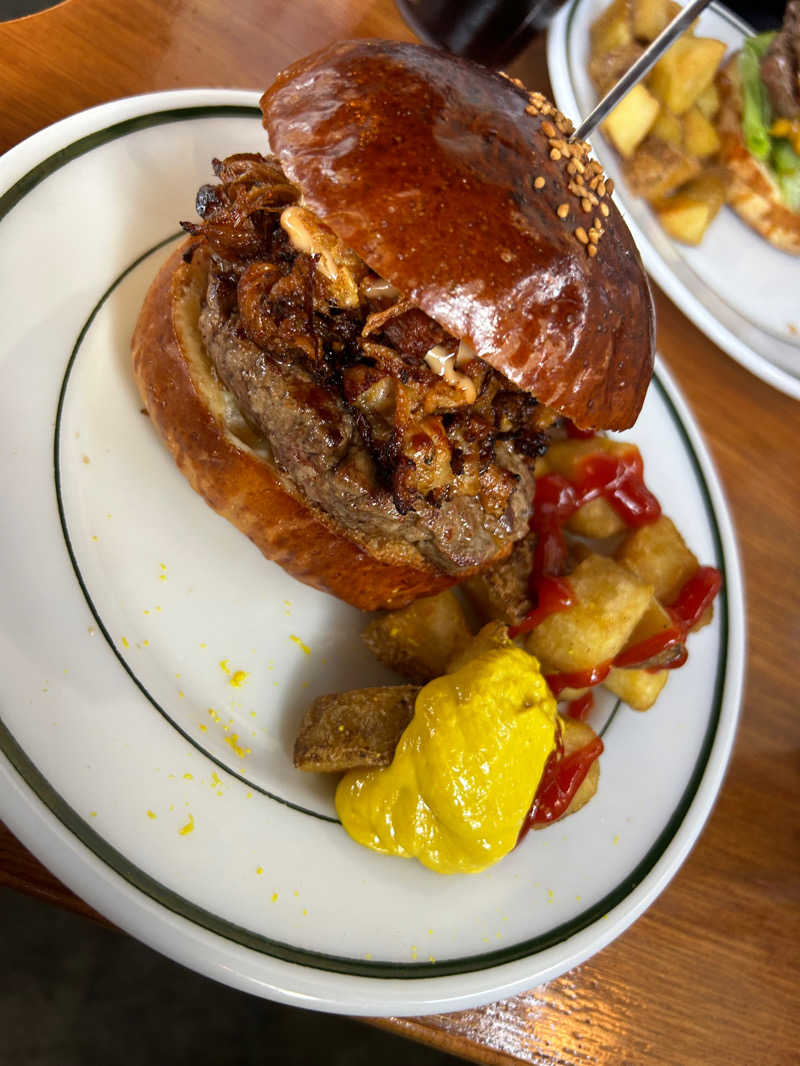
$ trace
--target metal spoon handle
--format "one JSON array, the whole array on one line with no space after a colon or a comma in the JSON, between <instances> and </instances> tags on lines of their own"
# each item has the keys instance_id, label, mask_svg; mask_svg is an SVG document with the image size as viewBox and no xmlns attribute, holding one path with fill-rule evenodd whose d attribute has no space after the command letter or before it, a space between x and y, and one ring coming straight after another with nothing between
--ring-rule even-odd
<instances>
[{"instance_id":1,"label":"metal spoon handle","mask_svg":"<svg viewBox=\"0 0 800 1066\"><path fill-rule=\"evenodd\" d=\"M594 129L608 114L625 95L655 64L661 56L708 4L711 0L693 0L674 17L674 18L651 43L645 51L600 101L569 139L572 141L585 140Z\"/></svg>"}]
</instances>

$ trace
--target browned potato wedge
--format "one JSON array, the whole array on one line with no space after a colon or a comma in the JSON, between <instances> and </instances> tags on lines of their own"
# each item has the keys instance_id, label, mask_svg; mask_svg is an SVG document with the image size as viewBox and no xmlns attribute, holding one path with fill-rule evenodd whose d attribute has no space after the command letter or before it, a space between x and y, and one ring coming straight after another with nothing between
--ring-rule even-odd
<instances>
[{"instance_id":1,"label":"browned potato wedge","mask_svg":"<svg viewBox=\"0 0 800 1066\"><path fill-rule=\"evenodd\" d=\"M708 168L671 197L656 205L657 214L666 231L675 238L689 244L699 244L709 225L726 201L728 184L727 177L723 168Z\"/></svg>"},{"instance_id":2,"label":"browned potato wedge","mask_svg":"<svg viewBox=\"0 0 800 1066\"><path fill-rule=\"evenodd\" d=\"M720 95L715 81L712 81L709 85L698 97L696 101L696 106L707 119L711 120L715 117L719 110L720 104Z\"/></svg>"},{"instance_id":3,"label":"browned potato wedge","mask_svg":"<svg viewBox=\"0 0 800 1066\"><path fill-rule=\"evenodd\" d=\"M695 246L700 244L713 218L710 205L702 201L679 192L660 205L656 211L659 222L667 234L674 239L688 245Z\"/></svg>"},{"instance_id":4,"label":"browned potato wedge","mask_svg":"<svg viewBox=\"0 0 800 1066\"><path fill-rule=\"evenodd\" d=\"M637 669L624 669L612 668L609 674L603 682L604 686L621 699L633 709L639 711L646 711L653 705L668 680L669 671L665 670L654 672Z\"/></svg>"},{"instance_id":5,"label":"browned potato wedge","mask_svg":"<svg viewBox=\"0 0 800 1066\"><path fill-rule=\"evenodd\" d=\"M648 88L675 115L683 115L712 82L726 49L724 42L709 38L697 37L686 34L678 39L655 65L648 78Z\"/></svg>"},{"instance_id":6,"label":"browned potato wedge","mask_svg":"<svg viewBox=\"0 0 800 1066\"><path fill-rule=\"evenodd\" d=\"M675 238L689 244L699 244L708 227L726 201L728 184L725 172L720 168L709 168L688 183L676 193L656 206L657 214L666 231Z\"/></svg>"},{"instance_id":7,"label":"browned potato wedge","mask_svg":"<svg viewBox=\"0 0 800 1066\"><path fill-rule=\"evenodd\" d=\"M506 626L502 621L496 620L488 623L456 654L447 667L447 673L452 673L460 669L470 661L487 652L506 647L512 643Z\"/></svg>"},{"instance_id":8,"label":"browned potato wedge","mask_svg":"<svg viewBox=\"0 0 800 1066\"><path fill-rule=\"evenodd\" d=\"M675 600L684 584L698 570L698 560L688 547L671 519L663 514L657 521L634 530L618 549L615 557L619 563L652 587L655 597L667 606Z\"/></svg>"},{"instance_id":9,"label":"browned potato wedge","mask_svg":"<svg viewBox=\"0 0 800 1066\"><path fill-rule=\"evenodd\" d=\"M509 556L482 573L466 581L461 586L483 619L499 619L510 625L519 623L532 606L529 594L529 581L532 567L535 539L529 536L516 543Z\"/></svg>"},{"instance_id":10,"label":"browned potato wedge","mask_svg":"<svg viewBox=\"0 0 800 1066\"><path fill-rule=\"evenodd\" d=\"M693 105L682 117L683 127L683 141L686 151L700 159L706 159L717 153L720 147L720 139L716 130L709 119L705 116L697 105Z\"/></svg>"},{"instance_id":11,"label":"browned potato wedge","mask_svg":"<svg viewBox=\"0 0 800 1066\"><path fill-rule=\"evenodd\" d=\"M671 17L669 0L632 0L632 20L634 36L638 39L649 43L656 38L667 25Z\"/></svg>"},{"instance_id":12,"label":"browned potato wedge","mask_svg":"<svg viewBox=\"0 0 800 1066\"><path fill-rule=\"evenodd\" d=\"M451 589L434 596L422 598L403 608L372 619L363 633L364 641L380 662L412 681L423 684L435 677L443 675L453 655L471 639L471 634L460 601Z\"/></svg>"},{"instance_id":13,"label":"browned potato wedge","mask_svg":"<svg viewBox=\"0 0 800 1066\"><path fill-rule=\"evenodd\" d=\"M572 607L546 617L527 637L526 648L546 666L547 672L569 673L585 671L614 658L624 645L650 603L652 596L652 586L641 581L611 558L592 553L578 565L568 577L577 601Z\"/></svg>"},{"instance_id":14,"label":"browned potato wedge","mask_svg":"<svg viewBox=\"0 0 800 1066\"><path fill-rule=\"evenodd\" d=\"M659 139L665 143L679 149L683 147L684 129L681 119L662 107L651 129L652 136Z\"/></svg>"},{"instance_id":15,"label":"browned potato wedge","mask_svg":"<svg viewBox=\"0 0 800 1066\"><path fill-rule=\"evenodd\" d=\"M564 730L563 739L565 757L570 755L588 745L596 736L595 731L586 723L567 717L563 717ZM595 759L590 767L588 772L562 817L575 813L585 805L593 797L597 790L600 773L600 766L599 759Z\"/></svg>"},{"instance_id":16,"label":"browned potato wedge","mask_svg":"<svg viewBox=\"0 0 800 1066\"><path fill-rule=\"evenodd\" d=\"M342 772L359 767L381 767L390 765L399 739L413 717L415 700L420 688L410 685L373 688L323 696L314 701L303 719L294 745L294 766L302 770L320 772Z\"/></svg>"},{"instance_id":17,"label":"browned potato wedge","mask_svg":"<svg viewBox=\"0 0 800 1066\"><path fill-rule=\"evenodd\" d=\"M630 158L638 146L644 139L655 121L661 106L658 99L649 92L642 83L638 83L629 91L611 112L601 126L603 130L623 157Z\"/></svg>"},{"instance_id":18,"label":"browned potato wedge","mask_svg":"<svg viewBox=\"0 0 800 1066\"><path fill-rule=\"evenodd\" d=\"M648 649L639 647L643 642L675 628L675 623L666 609L657 599L653 599L621 651L623 657L628 653L640 654ZM639 660L623 659L622 665L628 668L650 669L657 667L667 667L683 657L685 649L683 643L675 643Z\"/></svg>"},{"instance_id":19,"label":"browned potato wedge","mask_svg":"<svg viewBox=\"0 0 800 1066\"><path fill-rule=\"evenodd\" d=\"M631 44L634 40L630 6L629 0L613 0L609 7L604 10L592 24L590 28L590 50L592 54L599 54L609 52L617 48Z\"/></svg>"},{"instance_id":20,"label":"browned potato wedge","mask_svg":"<svg viewBox=\"0 0 800 1066\"><path fill-rule=\"evenodd\" d=\"M619 534L626 529L624 522L604 497L598 497L580 507L568 521L567 526L570 531L578 535L596 540L603 540Z\"/></svg>"},{"instance_id":21,"label":"browned potato wedge","mask_svg":"<svg viewBox=\"0 0 800 1066\"><path fill-rule=\"evenodd\" d=\"M632 41L630 43L616 47L612 50L592 54L589 60L588 71L593 84L601 96L614 86L621 77L644 52L644 47L639 43Z\"/></svg>"},{"instance_id":22,"label":"browned potato wedge","mask_svg":"<svg viewBox=\"0 0 800 1066\"><path fill-rule=\"evenodd\" d=\"M653 136L648 136L640 146L632 159L626 163L626 177L633 192L651 201L660 201L691 179L699 174L702 168L700 161L689 155L680 147L673 145Z\"/></svg>"}]
</instances>

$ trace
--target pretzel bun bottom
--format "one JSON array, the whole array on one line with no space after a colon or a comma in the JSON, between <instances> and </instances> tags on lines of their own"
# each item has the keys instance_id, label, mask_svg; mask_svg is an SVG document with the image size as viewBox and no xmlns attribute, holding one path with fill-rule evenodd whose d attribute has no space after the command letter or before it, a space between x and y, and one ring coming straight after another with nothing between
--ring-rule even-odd
<instances>
[{"instance_id":1,"label":"pretzel bun bottom","mask_svg":"<svg viewBox=\"0 0 800 1066\"><path fill-rule=\"evenodd\" d=\"M248 536L262 553L300 581L364 610L393 609L454 584L457 578L440 573L412 547L402 541L356 540L353 534L301 496L297 488L274 465L264 442L253 439L231 397L218 379L205 350L198 323L208 279L208 249L191 241L184 242L169 258L154 280L145 299L132 339L133 369L141 396L153 424L184 476L212 508ZM183 256L194 246L194 253L187 262Z\"/></svg>"}]
</instances>

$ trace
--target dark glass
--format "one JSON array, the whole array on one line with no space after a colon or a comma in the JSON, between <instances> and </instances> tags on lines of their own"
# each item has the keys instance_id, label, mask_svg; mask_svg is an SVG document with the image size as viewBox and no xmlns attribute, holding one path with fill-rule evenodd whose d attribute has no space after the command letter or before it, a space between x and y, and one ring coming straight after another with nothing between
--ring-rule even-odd
<instances>
[{"instance_id":1,"label":"dark glass","mask_svg":"<svg viewBox=\"0 0 800 1066\"><path fill-rule=\"evenodd\" d=\"M545 28L564 0L396 0L397 8L409 26L422 41L444 48L451 52L477 61L491 67L501 67L519 54L536 34Z\"/></svg>"},{"instance_id":2,"label":"dark glass","mask_svg":"<svg viewBox=\"0 0 800 1066\"><path fill-rule=\"evenodd\" d=\"M421 40L495 68L504 66L517 56L537 34L545 29L555 13L565 0L396 0L396 6L408 25ZM773 29L780 24L786 0L728 0L728 5L757 30Z\"/></svg>"}]
</instances>

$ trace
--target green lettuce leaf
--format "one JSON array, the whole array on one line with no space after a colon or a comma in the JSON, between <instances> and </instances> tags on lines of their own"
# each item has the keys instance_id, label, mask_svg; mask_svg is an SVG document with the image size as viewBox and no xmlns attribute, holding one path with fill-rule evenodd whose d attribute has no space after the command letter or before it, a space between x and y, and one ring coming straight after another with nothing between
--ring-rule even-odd
<instances>
[{"instance_id":1,"label":"green lettuce leaf","mask_svg":"<svg viewBox=\"0 0 800 1066\"><path fill-rule=\"evenodd\" d=\"M800 158L787 139L771 137L770 131L773 116L768 94L760 75L761 60L774 36L775 32L766 32L746 40L739 58L739 69L742 98L742 132L747 149L757 159L766 165L776 182L782 200L791 210L800 211Z\"/></svg>"},{"instance_id":2,"label":"green lettuce leaf","mask_svg":"<svg viewBox=\"0 0 800 1066\"><path fill-rule=\"evenodd\" d=\"M771 162L777 184L783 201L791 210L800 211L800 157L793 149L789 142L783 139L774 139Z\"/></svg>"},{"instance_id":3,"label":"green lettuce leaf","mask_svg":"<svg viewBox=\"0 0 800 1066\"><path fill-rule=\"evenodd\" d=\"M771 111L767 91L760 77L760 61L774 36L774 32L767 32L746 40L739 58L739 68L742 96L742 128L744 140L748 150L754 157L764 162L770 158L772 144L769 129L771 122Z\"/></svg>"}]
</instances>

